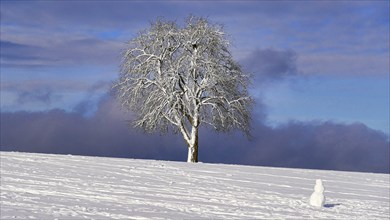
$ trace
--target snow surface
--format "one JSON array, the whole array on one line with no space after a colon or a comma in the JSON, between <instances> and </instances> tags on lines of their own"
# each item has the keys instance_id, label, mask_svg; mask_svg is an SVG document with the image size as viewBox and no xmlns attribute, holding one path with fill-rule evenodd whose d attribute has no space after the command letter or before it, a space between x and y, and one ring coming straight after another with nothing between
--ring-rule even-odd
<instances>
[{"instance_id":1,"label":"snow surface","mask_svg":"<svg viewBox=\"0 0 390 220\"><path fill-rule=\"evenodd\" d=\"M48 219L177 219L335 219L389 219L389 181L390 175L365 173L276 168L230 165L174 162L61 155L35 154L11 152L1 152L1 219L25 218ZM316 179L322 179L326 188L325 195L327 199L323 208L310 207L309 201Z\"/></svg>"}]
</instances>

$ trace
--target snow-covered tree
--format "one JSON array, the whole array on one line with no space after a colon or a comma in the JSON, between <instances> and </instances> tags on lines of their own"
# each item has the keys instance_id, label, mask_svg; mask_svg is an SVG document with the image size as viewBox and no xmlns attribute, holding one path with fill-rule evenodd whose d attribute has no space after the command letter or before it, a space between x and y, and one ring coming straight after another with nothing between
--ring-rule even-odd
<instances>
[{"instance_id":1,"label":"snow-covered tree","mask_svg":"<svg viewBox=\"0 0 390 220\"><path fill-rule=\"evenodd\" d=\"M151 24L150 28L141 32L133 39L129 41L123 55L120 77L114 86L117 97L123 107L135 113L137 117L134 123L135 127L139 127L148 132L158 131L165 132L171 127L176 132L181 133L188 147L188 162L198 162L199 126L204 125L210 125L218 131L225 132L237 128L249 134L250 111L252 100L247 91L249 78L241 69L238 63L233 60L229 47L229 43L221 26L210 23L207 19L196 17L189 17L186 21L184 27L180 27L177 23L160 19Z\"/></svg>"}]
</instances>

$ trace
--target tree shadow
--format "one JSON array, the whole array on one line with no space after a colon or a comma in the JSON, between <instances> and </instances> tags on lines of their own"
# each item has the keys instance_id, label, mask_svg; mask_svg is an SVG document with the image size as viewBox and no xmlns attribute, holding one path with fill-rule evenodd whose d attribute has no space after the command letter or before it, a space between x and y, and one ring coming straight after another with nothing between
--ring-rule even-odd
<instances>
[{"instance_id":1,"label":"tree shadow","mask_svg":"<svg viewBox=\"0 0 390 220\"><path fill-rule=\"evenodd\" d=\"M341 205L340 203L336 203L334 204L324 204L324 207L327 208L331 208Z\"/></svg>"}]
</instances>

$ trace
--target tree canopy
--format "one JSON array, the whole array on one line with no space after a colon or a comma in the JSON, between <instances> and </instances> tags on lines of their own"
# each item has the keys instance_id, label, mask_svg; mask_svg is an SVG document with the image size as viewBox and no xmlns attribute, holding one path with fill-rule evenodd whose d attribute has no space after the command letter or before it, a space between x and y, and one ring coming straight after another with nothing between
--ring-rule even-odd
<instances>
[{"instance_id":1,"label":"tree canopy","mask_svg":"<svg viewBox=\"0 0 390 220\"><path fill-rule=\"evenodd\" d=\"M190 17L186 20L185 26L181 27L175 22L160 19L151 24L150 28L140 32L135 38L129 41L123 55L120 77L115 84L118 99L123 107L134 112L137 116L134 125L143 129L148 132L158 131L165 132L171 127L177 132L181 133L189 148L189 162L197 162L198 134L199 126L203 124L208 125L219 131L225 132L237 128L249 134L250 113L252 101L247 89L250 79L241 69L240 65L234 60L229 49L229 43L221 26L210 23L206 18Z\"/></svg>"}]
</instances>

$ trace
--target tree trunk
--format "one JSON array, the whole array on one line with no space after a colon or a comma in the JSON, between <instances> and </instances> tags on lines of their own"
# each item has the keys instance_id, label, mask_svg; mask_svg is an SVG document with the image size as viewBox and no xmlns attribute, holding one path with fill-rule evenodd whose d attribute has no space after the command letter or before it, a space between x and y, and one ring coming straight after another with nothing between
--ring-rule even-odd
<instances>
[{"instance_id":1,"label":"tree trunk","mask_svg":"<svg viewBox=\"0 0 390 220\"><path fill-rule=\"evenodd\" d=\"M197 143L193 146L188 148L188 157L187 162L196 163L198 162L198 143Z\"/></svg>"},{"instance_id":2,"label":"tree trunk","mask_svg":"<svg viewBox=\"0 0 390 220\"><path fill-rule=\"evenodd\" d=\"M194 131L194 136L192 136L191 141L188 145L188 155L187 162L197 163L198 161L198 131L197 127L195 133Z\"/></svg>"}]
</instances>

